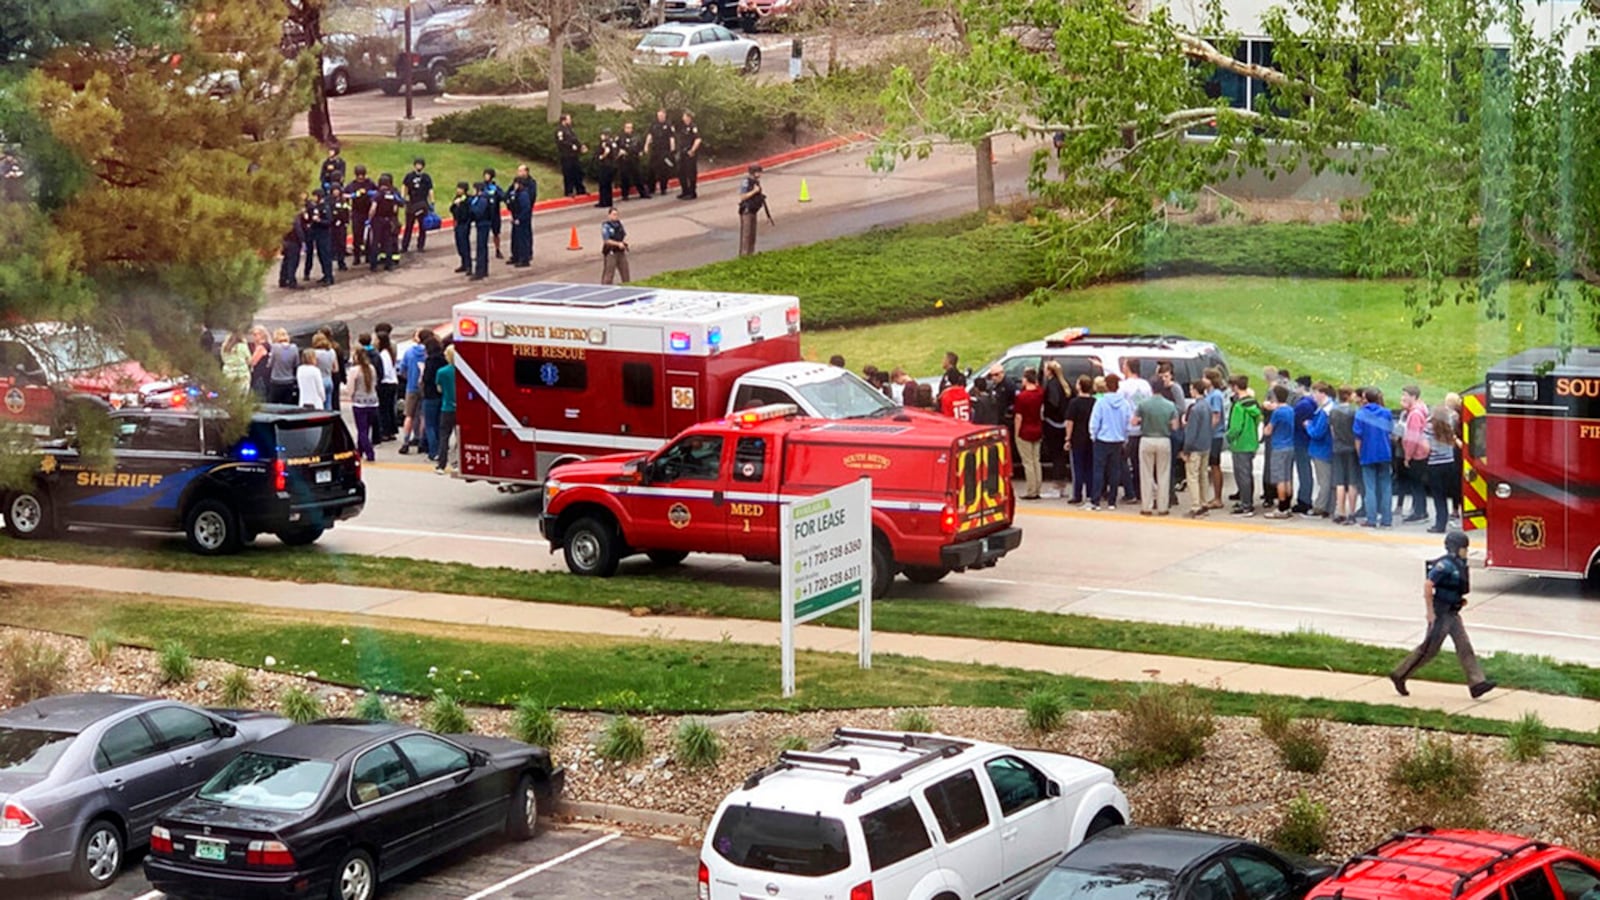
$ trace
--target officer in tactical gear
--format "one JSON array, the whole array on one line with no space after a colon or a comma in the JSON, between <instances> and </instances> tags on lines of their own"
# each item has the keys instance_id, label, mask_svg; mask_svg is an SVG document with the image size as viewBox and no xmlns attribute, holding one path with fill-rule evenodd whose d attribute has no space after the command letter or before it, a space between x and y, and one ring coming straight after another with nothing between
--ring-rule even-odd
<instances>
[{"instance_id":1,"label":"officer in tactical gear","mask_svg":"<svg viewBox=\"0 0 1600 900\"><path fill-rule=\"evenodd\" d=\"M354 169L355 177L345 188L344 192L350 204L351 213L353 263L359 265L366 261L368 252L368 223L370 218L373 199L377 189L376 183L368 177L366 166L358 164Z\"/></svg>"},{"instance_id":2,"label":"officer in tactical gear","mask_svg":"<svg viewBox=\"0 0 1600 900\"><path fill-rule=\"evenodd\" d=\"M381 173L372 208L370 244L370 270L375 272L381 264L386 270L393 270L397 264L399 255L398 231L399 227L399 212L405 205L405 200L395 188L391 173Z\"/></svg>"},{"instance_id":3,"label":"officer in tactical gear","mask_svg":"<svg viewBox=\"0 0 1600 900\"><path fill-rule=\"evenodd\" d=\"M1412 651L1389 676L1399 695L1410 696L1405 681L1416 671L1437 656L1446 635L1450 637L1459 661L1466 675L1471 698L1478 699L1496 687L1496 683L1486 677L1475 655L1460 615L1470 589L1470 569L1467 557L1470 541L1466 533L1453 529L1444 539L1446 555L1428 563L1423 592L1429 626L1422 643Z\"/></svg>"},{"instance_id":4,"label":"officer in tactical gear","mask_svg":"<svg viewBox=\"0 0 1600 900\"><path fill-rule=\"evenodd\" d=\"M342 186L346 175L346 164L340 154L341 147L337 141L333 141L327 147L327 157L321 165L319 181L319 185L325 193L334 186Z\"/></svg>"},{"instance_id":5,"label":"officer in tactical gear","mask_svg":"<svg viewBox=\"0 0 1600 900\"><path fill-rule=\"evenodd\" d=\"M621 200L625 201L629 199L630 187L642 198L649 196L649 190L643 179L641 162L644 157L645 138L635 131L633 121L628 121L623 123L622 132L617 138L617 163L619 171Z\"/></svg>"},{"instance_id":6,"label":"officer in tactical gear","mask_svg":"<svg viewBox=\"0 0 1600 900\"><path fill-rule=\"evenodd\" d=\"M434 185L430 175L425 172L425 161L421 156L414 159L413 170L405 175L402 182L405 194L405 211L404 230L400 248L402 254L409 251L413 226L416 226L418 252L424 252L427 235L422 219L432 209L434 202Z\"/></svg>"},{"instance_id":7,"label":"officer in tactical gear","mask_svg":"<svg viewBox=\"0 0 1600 900\"><path fill-rule=\"evenodd\" d=\"M471 276L473 269L473 262L471 246L472 236L472 219L471 204L472 196L469 183L465 181L459 181L449 208L453 221L453 229L456 248L461 265L453 271Z\"/></svg>"},{"instance_id":8,"label":"officer in tactical gear","mask_svg":"<svg viewBox=\"0 0 1600 900\"><path fill-rule=\"evenodd\" d=\"M581 157L588 150L575 133L570 114L563 114L555 134L555 141L563 178L564 196L582 196L588 193L583 181Z\"/></svg>"},{"instance_id":9,"label":"officer in tactical gear","mask_svg":"<svg viewBox=\"0 0 1600 900\"><path fill-rule=\"evenodd\" d=\"M599 201L594 205L598 208L610 208L613 204L613 189L617 173L618 159L618 143L612 136L608 128L603 128L594 156L598 172L599 192Z\"/></svg>"}]
</instances>

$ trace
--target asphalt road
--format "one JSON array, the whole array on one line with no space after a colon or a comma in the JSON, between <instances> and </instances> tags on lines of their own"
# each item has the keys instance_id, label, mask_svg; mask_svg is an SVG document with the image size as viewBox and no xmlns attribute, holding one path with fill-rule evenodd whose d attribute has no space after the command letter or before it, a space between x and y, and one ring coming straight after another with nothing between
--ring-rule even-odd
<instances>
[{"instance_id":1,"label":"asphalt road","mask_svg":"<svg viewBox=\"0 0 1600 900\"><path fill-rule=\"evenodd\" d=\"M566 827L545 829L532 842L516 843L486 839L447 855L386 883L382 896L388 900L487 900L491 898L629 898L633 900L666 900L694 896L697 850L667 840L627 836L609 831ZM154 900L165 895L152 891L142 875L142 864L135 860L108 890L80 894L48 880L9 883L0 895L39 900Z\"/></svg>"}]
</instances>

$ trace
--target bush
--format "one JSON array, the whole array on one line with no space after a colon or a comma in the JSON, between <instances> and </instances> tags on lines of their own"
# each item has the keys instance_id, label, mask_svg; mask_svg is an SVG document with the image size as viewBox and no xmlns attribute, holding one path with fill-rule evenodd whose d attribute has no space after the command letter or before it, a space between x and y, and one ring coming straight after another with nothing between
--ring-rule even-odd
<instances>
[{"instance_id":1,"label":"bush","mask_svg":"<svg viewBox=\"0 0 1600 900\"><path fill-rule=\"evenodd\" d=\"M1325 805L1315 801L1302 791L1286 805L1283 817L1270 836L1272 844L1285 851L1306 856L1314 856L1322 851L1328 844L1328 812Z\"/></svg>"},{"instance_id":2,"label":"bush","mask_svg":"<svg viewBox=\"0 0 1600 900\"><path fill-rule=\"evenodd\" d=\"M608 726L597 749L597 753L604 759L625 764L636 762L646 755L646 736L643 726L631 717L623 715L613 718Z\"/></svg>"},{"instance_id":3,"label":"bush","mask_svg":"<svg viewBox=\"0 0 1600 900\"><path fill-rule=\"evenodd\" d=\"M245 707L251 703L254 693L254 686L248 672L243 669L236 668L229 671L223 680L220 691L222 704L227 707Z\"/></svg>"},{"instance_id":4,"label":"bush","mask_svg":"<svg viewBox=\"0 0 1600 900\"><path fill-rule=\"evenodd\" d=\"M178 641L167 641L161 645L158 654L158 668L162 684L174 684L186 682L192 678L194 669L193 661L186 646Z\"/></svg>"},{"instance_id":5,"label":"bush","mask_svg":"<svg viewBox=\"0 0 1600 900\"><path fill-rule=\"evenodd\" d=\"M12 698L19 703L26 703L52 694L68 673L67 655L64 650L53 649L43 644L14 638L8 644L5 650L5 664L10 680Z\"/></svg>"},{"instance_id":6,"label":"bush","mask_svg":"<svg viewBox=\"0 0 1600 900\"><path fill-rule=\"evenodd\" d=\"M774 129L772 114L776 112L775 97L783 88L764 89L729 66L709 65L671 66L629 65L616 68L623 92L623 99L636 113L636 127L648 127L658 109L667 109L671 122L678 123L684 110L693 111L702 140L701 168L706 167L706 157L730 156L755 147Z\"/></svg>"},{"instance_id":7,"label":"bush","mask_svg":"<svg viewBox=\"0 0 1600 900\"><path fill-rule=\"evenodd\" d=\"M369 692L358 699L352 710L351 715L355 718L378 722L391 721L393 717L389 708L380 695L374 692Z\"/></svg>"},{"instance_id":8,"label":"bush","mask_svg":"<svg viewBox=\"0 0 1600 900\"><path fill-rule=\"evenodd\" d=\"M104 667L110 663L118 645L118 641L114 633L107 629L102 628L96 630L89 638L87 644L88 653L95 664Z\"/></svg>"},{"instance_id":9,"label":"bush","mask_svg":"<svg viewBox=\"0 0 1600 900\"><path fill-rule=\"evenodd\" d=\"M278 712L284 717L297 724L305 724L323 718L325 714L323 704L319 698L302 687L293 686L283 690L279 695Z\"/></svg>"},{"instance_id":10,"label":"bush","mask_svg":"<svg viewBox=\"0 0 1600 900\"><path fill-rule=\"evenodd\" d=\"M1153 772L1187 763L1203 755L1207 741L1217 729L1210 703L1189 685L1174 686L1153 684L1126 695L1115 716L1114 727L1118 742L1114 768L1135 772Z\"/></svg>"},{"instance_id":11,"label":"bush","mask_svg":"<svg viewBox=\"0 0 1600 900\"><path fill-rule=\"evenodd\" d=\"M1066 711L1066 702L1057 693L1045 690L1035 690L1024 699L1024 716L1027 727L1037 734L1046 734L1059 728L1065 717Z\"/></svg>"},{"instance_id":12,"label":"bush","mask_svg":"<svg viewBox=\"0 0 1600 900\"><path fill-rule=\"evenodd\" d=\"M796 752L807 752L810 748L810 743L808 739L800 735L787 735L780 738L777 743L777 749L781 752L785 751Z\"/></svg>"},{"instance_id":13,"label":"bush","mask_svg":"<svg viewBox=\"0 0 1600 900\"><path fill-rule=\"evenodd\" d=\"M1579 771L1576 782L1566 797L1566 804L1577 813L1590 817L1600 817L1600 760L1592 759Z\"/></svg>"},{"instance_id":14,"label":"bush","mask_svg":"<svg viewBox=\"0 0 1600 900\"><path fill-rule=\"evenodd\" d=\"M1446 735L1420 737L1415 747L1395 760L1388 774L1388 781L1394 794L1394 807L1399 825L1424 821L1442 827L1476 827L1484 821L1477 801L1483 778L1483 764L1479 756L1467 748L1459 747Z\"/></svg>"},{"instance_id":15,"label":"bush","mask_svg":"<svg viewBox=\"0 0 1600 900\"><path fill-rule=\"evenodd\" d=\"M526 743L550 749L554 748L559 741L561 732L560 724L550 709L540 702L531 698L522 698L517 704L513 712L512 733L516 739Z\"/></svg>"},{"instance_id":16,"label":"bush","mask_svg":"<svg viewBox=\"0 0 1600 900\"><path fill-rule=\"evenodd\" d=\"M472 732L472 724L465 710L456 698L447 694L438 694L423 710L421 718L424 728L438 734L464 734Z\"/></svg>"},{"instance_id":17,"label":"bush","mask_svg":"<svg viewBox=\"0 0 1600 900\"><path fill-rule=\"evenodd\" d=\"M898 731L910 732L931 733L936 731L936 724L926 713L920 710L912 709L903 711L897 715L894 721L894 729Z\"/></svg>"},{"instance_id":18,"label":"bush","mask_svg":"<svg viewBox=\"0 0 1600 900\"><path fill-rule=\"evenodd\" d=\"M715 732L702 721L687 719L680 723L674 735L674 759L681 765L689 769L705 769L713 767L721 758L723 751L720 741Z\"/></svg>"},{"instance_id":19,"label":"bush","mask_svg":"<svg viewBox=\"0 0 1600 900\"><path fill-rule=\"evenodd\" d=\"M1261 734L1276 745L1288 731L1294 720L1293 714L1287 703L1280 699L1265 701L1258 709L1258 724Z\"/></svg>"},{"instance_id":20,"label":"bush","mask_svg":"<svg viewBox=\"0 0 1600 900\"><path fill-rule=\"evenodd\" d=\"M1505 751L1508 758L1516 762L1528 762L1544 757L1547 737L1547 728L1537 714L1531 711L1526 713L1513 724L1508 734Z\"/></svg>"},{"instance_id":21,"label":"bush","mask_svg":"<svg viewBox=\"0 0 1600 900\"><path fill-rule=\"evenodd\" d=\"M448 77L446 88L449 92L470 95L505 95L546 91L549 86L549 47L538 47L510 57L486 59L467 64ZM594 83L598 70L597 61L592 53L574 51L569 47L564 50L563 83L565 88L582 87Z\"/></svg>"},{"instance_id":22,"label":"bush","mask_svg":"<svg viewBox=\"0 0 1600 900\"><path fill-rule=\"evenodd\" d=\"M1321 772L1330 751L1330 743L1321 722L1310 720L1298 720L1289 725L1275 742L1281 762L1289 771L1313 774Z\"/></svg>"}]
</instances>

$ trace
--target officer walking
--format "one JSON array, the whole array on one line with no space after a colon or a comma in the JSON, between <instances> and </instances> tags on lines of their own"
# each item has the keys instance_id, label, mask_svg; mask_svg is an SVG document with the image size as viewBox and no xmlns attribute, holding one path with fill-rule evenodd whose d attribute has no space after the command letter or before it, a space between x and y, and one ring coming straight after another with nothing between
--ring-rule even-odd
<instances>
[{"instance_id":1,"label":"officer walking","mask_svg":"<svg viewBox=\"0 0 1600 900\"><path fill-rule=\"evenodd\" d=\"M473 264L471 249L471 240L472 218L470 184L465 181L459 181L449 209L452 218L455 243L461 265L453 271L471 276Z\"/></svg>"},{"instance_id":2,"label":"officer walking","mask_svg":"<svg viewBox=\"0 0 1600 900\"><path fill-rule=\"evenodd\" d=\"M628 201L630 187L642 198L649 197L649 189L642 179L641 161L644 155L645 138L636 132L632 121L628 121L623 124L622 134L617 138L618 153L617 157L620 176L620 192L622 201Z\"/></svg>"},{"instance_id":3,"label":"officer walking","mask_svg":"<svg viewBox=\"0 0 1600 900\"><path fill-rule=\"evenodd\" d=\"M701 137L692 113L684 110L682 120L675 137L675 144L679 154L678 173L681 189L678 199L695 199L697 195L698 157L701 147Z\"/></svg>"},{"instance_id":4,"label":"officer walking","mask_svg":"<svg viewBox=\"0 0 1600 900\"><path fill-rule=\"evenodd\" d=\"M673 172L674 131L665 109L657 109L655 121L651 125L644 144L644 152L648 158L649 171L646 196L665 195L669 188L669 182Z\"/></svg>"},{"instance_id":5,"label":"officer walking","mask_svg":"<svg viewBox=\"0 0 1600 900\"><path fill-rule=\"evenodd\" d=\"M417 248L419 253L425 251L426 231L421 220L432 208L434 203L434 186L430 175L424 171L425 159L416 157L412 171L406 174L403 180L405 195L405 217L403 234L400 243L400 253L409 252L413 223L418 227Z\"/></svg>"},{"instance_id":6,"label":"officer walking","mask_svg":"<svg viewBox=\"0 0 1600 900\"><path fill-rule=\"evenodd\" d=\"M766 200L760 180L763 168L759 163L751 163L747 169L747 176L742 182L738 199L738 209L740 224L739 256L751 255L755 252L757 233L757 216L766 206Z\"/></svg>"},{"instance_id":7,"label":"officer walking","mask_svg":"<svg viewBox=\"0 0 1600 900\"><path fill-rule=\"evenodd\" d=\"M357 164L354 169L355 177L345 188L345 194L349 200L353 240L352 244L354 264L359 265L366 261L370 238L369 223L373 199L378 186L367 175L366 165Z\"/></svg>"},{"instance_id":8,"label":"officer walking","mask_svg":"<svg viewBox=\"0 0 1600 900\"><path fill-rule=\"evenodd\" d=\"M382 173L379 178L378 187L374 195L371 223L370 271L376 271L381 264L387 270L393 270L397 264L399 252L398 235L400 210L405 204L405 199L396 191L391 173Z\"/></svg>"},{"instance_id":9,"label":"officer walking","mask_svg":"<svg viewBox=\"0 0 1600 900\"><path fill-rule=\"evenodd\" d=\"M627 234L617 209L611 208L601 227L603 263L601 285L611 285L619 275L623 284L630 281Z\"/></svg>"},{"instance_id":10,"label":"officer walking","mask_svg":"<svg viewBox=\"0 0 1600 900\"><path fill-rule=\"evenodd\" d=\"M486 191L486 185L483 181L473 184L474 194L470 203L475 236L474 266L472 280L484 280L488 274L488 255L493 216L493 205Z\"/></svg>"},{"instance_id":11,"label":"officer walking","mask_svg":"<svg viewBox=\"0 0 1600 900\"><path fill-rule=\"evenodd\" d=\"M598 208L610 208L613 204L613 188L617 172L617 161L618 145L611 135L608 128L603 127L594 156L598 171L599 191L599 201L594 205Z\"/></svg>"},{"instance_id":12,"label":"officer walking","mask_svg":"<svg viewBox=\"0 0 1600 900\"><path fill-rule=\"evenodd\" d=\"M490 228L493 239L495 259L503 259L500 236L501 232L501 209L506 200L506 193L495 181L496 173L493 168L485 168L482 173L483 179L483 186L479 193L483 193L489 202Z\"/></svg>"},{"instance_id":13,"label":"officer walking","mask_svg":"<svg viewBox=\"0 0 1600 900\"><path fill-rule=\"evenodd\" d=\"M508 203L511 219L511 265L524 268L530 266L533 253L532 211L536 198L536 182L529 174L519 174L513 181Z\"/></svg>"},{"instance_id":14,"label":"officer walking","mask_svg":"<svg viewBox=\"0 0 1600 900\"><path fill-rule=\"evenodd\" d=\"M1459 661L1467 677L1471 698L1478 699L1498 685L1486 677L1476 657L1460 616L1470 589L1470 568L1467 557L1470 540L1464 532L1452 530L1444 539L1446 555L1430 562L1423 590L1429 628L1422 643L1412 651L1389 676L1399 695L1409 696L1405 681L1416 671L1437 656L1446 635L1450 637Z\"/></svg>"},{"instance_id":15,"label":"officer walking","mask_svg":"<svg viewBox=\"0 0 1600 900\"><path fill-rule=\"evenodd\" d=\"M340 145L336 140L328 145L328 154L321 167L320 172L319 185L324 192L337 185L341 187L344 183L346 172L346 164L340 155Z\"/></svg>"},{"instance_id":16,"label":"officer walking","mask_svg":"<svg viewBox=\"0 0 1600 900\"><path fill-rule=\"evenodd\" d=\"M583 182L581 155L588 151L576 134L570 114L562 114L555 136L556 147L563 177L564 197L579 196L588 194Z\"/></svg>"}]
</instances>

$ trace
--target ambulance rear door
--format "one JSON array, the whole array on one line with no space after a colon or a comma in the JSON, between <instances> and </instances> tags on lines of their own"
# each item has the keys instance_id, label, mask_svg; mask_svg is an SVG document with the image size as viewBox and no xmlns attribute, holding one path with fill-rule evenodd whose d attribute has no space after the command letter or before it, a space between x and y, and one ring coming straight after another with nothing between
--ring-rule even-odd
<instances>
[{"instance_id":1,"label":"ambulance rear door","mask_svg":"<svg viewBox=\"0 0 1600 900\"><path fill-rule=\"evenodd\" d=\"M1569 571L1567 548L1571 499L1567 482L1577 424L1568 418L1565 405L1555 397L1553 377L1518 373L1490 374L1487 384L1486 480L1489 497L1487 563L1494 567L1559 574Z\"/></svg>"}]
</instances>

